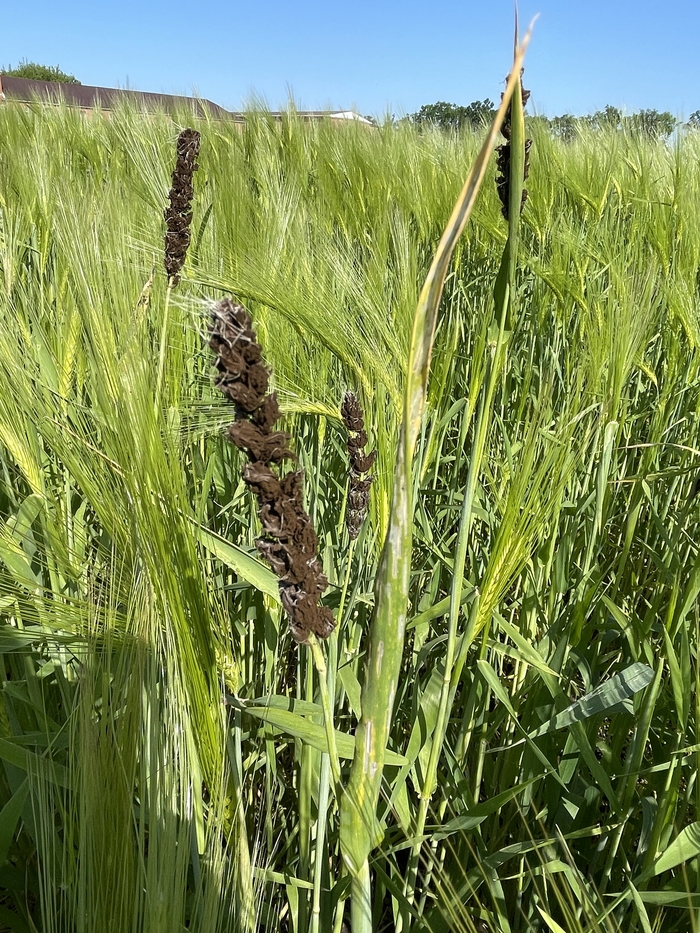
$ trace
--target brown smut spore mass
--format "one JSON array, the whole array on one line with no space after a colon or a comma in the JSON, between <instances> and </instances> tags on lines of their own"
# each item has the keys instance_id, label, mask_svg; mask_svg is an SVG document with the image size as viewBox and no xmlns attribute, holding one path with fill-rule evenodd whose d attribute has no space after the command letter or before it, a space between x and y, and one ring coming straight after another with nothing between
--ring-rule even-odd
<instances>
[{"instance_id":1,"label":"brown smut spore mass","mask_svg":"<svg viewBox=\"0 0 700 933\"><path fill-rule=\"evenodd\" d=\"M374 450L367 454L364 449L367 443L367 435L364 429L364 419L362 410L354 393L346 392L341 408L341 415L348 434L347 444L350 464L350 485L348 499L347 526L350 539L356 539L367 513L371 484L374 478L372 475L362 477L372 468L378 452Z\"/></svg>"},{"instance_id":2,"label":"brown smut spore mass","mask_svg":"<svg viewBox=\"0 0 700 933\"><path fill-rule=\"evenodd\" d=\"M510 188L511 130L511 106L509 104L501 130L502 135L506 139L506 143L496 147L497 157L497 167L496 188L502 207L502 213L505 219L509 220ZM532 139L525 139L524 181L529 177L529 154L532 143ZM530 91L523 88L521 83L521 95L523 108L525 107L530 96ZM523 189L520 208L521 213L528 195L527 189Z\"/></svg>"},{"instance_id":3,"label":"brown smut spore mass","mask_svg":"<svg viewBox=\"0 0 700 933\"><path fill-rule=\"evenodd\" d=\"M303 472L294 470L280 477L271 467L285 460L298 460L288 446L290 434L272 429L280 414L276 394L267 394L269 376L248 312L229 298L225 298L214 306L209 346L217 352L216 367L219 373L216 385L236 407L236 420L228 429L228 438L250 458L243 475L244 481L256 495L263 534L256 541L258 550L278 577L281 601L288 615L291 633L298 642L306 642L310 632L321 638L329 637L335 626L335 619L327 607L318 604L328 584L317 555L318 540L310 519L303 506Z\"/></svg>"},{"instance_id":4,"label":"brown smut spore mass","mask_svg":"<svg viewBox=\"0 0 700 933\"><path fill-rule=\"evenodd\" d=\"M169 194L170 205L163 211L166 222L164 265L170 282L173 286L178 284L190 241L190 227L192 219L191 203L194 195L193 174L198 168L197 158L200 148L200 133L193 129L183 129L178 137L176 146L177 156L176 166L172 174L172 184Z\"/></svg>"}]
</instances>

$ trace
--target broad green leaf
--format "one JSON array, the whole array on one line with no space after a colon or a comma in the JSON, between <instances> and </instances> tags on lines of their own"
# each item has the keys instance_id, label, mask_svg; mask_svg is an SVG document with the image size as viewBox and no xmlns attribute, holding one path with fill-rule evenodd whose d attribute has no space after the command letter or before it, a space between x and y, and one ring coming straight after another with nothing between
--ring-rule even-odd
<instances>
[{"instance_id":1,"label":"broad green leaf","mask_svg":"<svg viewBox=\"0 0 700 933\"><path fill-rule=\"evenodd\" d=\"M637 662L572 704L565 710L554 716L546 723L529 734L530 739L564 728L614 707L647 686L653 680L654 674L651 668L641 662Z\"/></svg>"},{"instance_id":2,"label":"broad green leaf","mask_svg":"<svg viewBox=\"0 0 700 933\"><path fill-rule=\"evenodd\" d=\"M292 918L291 926L294 933L301 933L298 926L299 906L299 893L298 886L294 884L288 884L286 887L286 896L289 907L290 914Z\"/></svg>"},{"instance_id":3,"label":"broad green leaf","mask_svg":"<svg viewBox=\"0 0 700 933\"><path fill-rule=\"evenodd\" d=\"M628 886L635 904L642 927L642 933L653 933L647 911L643 900L637 888L630 882L629 882Z\"/></svg>"},{"instance_id":4,"label":"broad green leaf","mask_svg":"<svg viewBox=\"0 0 700 933\"><path fill-rule=\"evenodd\" d=\"M675 751L670 752L672 756L688 756L693 753L700 752L700 744L695 744L693 745L687 746Z\"/></svg>"},{"instance_id":5,"label":"broad green leaf","mask_svg":"<svg viewBox=\"0 0 700 933\"><path fill-rule=\"evenodd\" d=\"M273 883L286 885L307 890L313 890L314 886L311 882L296 878L288 874L258 867L254 867L253 873L256 878Z\"/></svg>"},{"instance_id":6,"label":"broad green leaf","mask_svg":"<svg viewBox=\"0 0 700 933\"><path fill-rule=\"evenodd\" d=\"M540 774L497 795L473 807L465 813L449 821L430 835L435 839L442 839L452 833L469 831L475 828L489 816L498 811L521 793L528 787L540 780L544 776Z\"/></svg>"},{"instance_id":7,"label":"broad green leaf","mask_svg":"<svg viewBox=\"0 0 700 933\"><path fill-rule=\"evenodd\" d=\"M243 711L251 715L323 752L328 753L328 744L324 727L311 722L299 714L286 710L271 708L261 708L250 706L243 706ZM354 737L346 733L342 733L335 730L335 735L338 754L341 758L351 759L354 754ZM405 766L407 759L403 756L385 749L385 759L387 765Z\"/></svg>"},{"instance_id":8,"label":"broad green leaf","mask_svg":"<svg viewBox=\"0 0 700 933\"><path fill-rule=\"evenodd\" d=\"M85 645L87 641L86 636L67 632L55 632L47 631L44 626L28 625L21 629L9 624L0 624L0 653L9 653L25 651L29 648L43 644L48 641L66 646L79 644Z\"/></svg>"},{"instance_id":9,"label":"broad green leaf","mask_svg":"<svg viewBox=\"0 0 700 933\"><path fill-rule=\"evenodd\" d=\"M338 678L346 692L350 707L355 717L359 720L361 716L361 687L357 678L350 664L344 664L338 670Z\"/></svg>"},{"instance_id":10,"label":"broad green leaf","mask_svg":"<svg viewBox=\"0 0 700 933\"><path fill-rule=\"evenodd\" d=\"M45 500L43 496L36 494L30 494L21 504L16 514L7 521L7 526L16 542L21 546L23 540L34 522L44 507Z\"/></svg>"},{"instance_id":11,"label":"broad green leaf","mask_svg":"<svg viewBox=\"0 0 700 933\"><path fill-rule=\"evenodd\" d=\"M537 909L546 923L549 929L553 933L567 933L567 931L557 922L541 907L537 904Z\"/></svg>"},{"instance_id":12,"label":"broad green leaf","mask_svg":"<svg viewBox=\"0 0 700 933\"><path fill-rule=\"evenodd\" d=\"M240 703L235 697L230 697L233 706L239 706L242 710L247 706L266 707L287 710L298 714L307 715L322 715L323 711L321 705L308 701L282 695L270 695L265 697L260 697L250 700L246 700L244 704Z\"/></svg>"},{"instance_id":13,"label":"broad green leaf","mask_svg":"<svg viewBox=\"0 0 700 933\"><path fill-rule=\"evenodd\" d=\"M669 668L672 689L680 728L684 730L687 724L690 700L690 692L687 688L688 677L684 681L672 641L665 627L662 630L666 651L666 657Z\"/></svg>"},{"instance_id":14,"label":"broad green leaf","mask_svg":"<svg viewBox=\"0 0 700 933\"><path fill-rule=\"evenodd\" d=\"M71 786L67 769L60 764L34 754L20 747L5 739L0 738L0 759L9 763L31 774L37 774L47 780L60 786L68 788Z\"/></svg>"},{"instance_id":15,"label":"broad green leaf","mask_svg":"<svg viewBox=\"0 0 700 933\"><path fill-rule=\"evenodd\" d=\"M429 750L437 719L441 688L444 678L444 663L438 662L434 667L428 682L421 696L418 714L414 721L406 753L407 759L412 762L418 757L423 770L427 765Z\"/></svg>"},{"instance_id":16,"label":"broad green leaf","mask_svg":"<svg viewBox=\"0 0 700 933\"><path fill-rule=\"evenodd\" d=\"M8 450L19 466L32 489L37 493L43 488L44 482L40 462L39 445L36 432L32 426L26 423L26 434L23 435L22 427L18 425L15 429L8 424L0 422L0 440Z\"/></svg>"},{"instance_id":17,"label":"broad green leaf","mask_svg":"<svg viewBox=\"0 0 700 933\"><path fill-rule=\"evenodd\" d=\"M700 893L693 892L662 890L656 891L639 891L638 894L640 900L645 903L670 907L700 909Z\"/></svg>"},{"instance_id":18,"label":"broad green leaf","mask_svg":"<svg viewBox=\"0 0 700 933\"><path fill-rule=\"evenodd\" d=\"M391 806L401 806L398 799L403 795L408 795L405 785L413 765L420 754L422 767L425 768L430 743L436 724L440 692L444 674L444 667L441 663L434 667L427 684L421 696L419 710L412 727L407 747L405 752L407 763L398 774L392 787ZM420 780L417 788L420 793Z\"/></svg>"},{"instance_id":19,"label":"broad green leaf","mask_svg":"<svg viewBox=\"0 0 700 933\"><path fill-rule=\"evenodd\" d=\"M17 913L0 904L0 922L12 933L33 933L37 928L33 926L31 930L29 926Z\"/></svg>"},{"instance_id":20,"label":"broad green leaf","mask_svg":"<svg viewBox=\"0 0 700 933\"><path fill-rule=\"evenodd\" d=\"M450 597L448 596L416 615L406 627L407 631L446 615L449 611L450 605ZM464 591L462 595L461 604L467 602L474 590L473 584L465 584Z\"/></svg>"},{"instance_id":21,"label":"broad green leaf","mask_svg":"<svg viewBox=\"0 0 700 933\"><path fill-rule=\"evenodd\" d=\"M235 545L218 535L195 522L197 526L199 539L202 545L214 556L231 569L244 580L276 601L280 602L278 580L274 573L250 553Z\"/></svg>"},{"instance_id":22,"label":"broad green leaf","mask_svg":"<svg viewBox=\"0 0 700 933\"><path fill-rule=\"evenodd\" d=\"M596 478L596 496L595 535L600 534L603 524L603 513L608 477L618 426L618 422L612 421L606 425L604 433L603 447Z\"/></svg>"},{"instance_id":23,"label":"broad green leaf","mask_svg":"<svg viewBox=\"0 0 700 933\"><path fill-rule=\"evenodd\" d=\"M484 862L493 868L497 868L512 859L533 852L537 852L541 849L551 848L553 842L548 837L540 840L531 839L511 844L504 847L486 858ZM562 835L563 840L580 839L589 840L607 834L610 830L615 828L615 825L603 827L599 826L591 826Z\"/></svg>"},{"instance_id":24,"label":"broad green leaf","mask_svg":"<svg viewBox=\"0 0 700 933\"><path fill-rule=\"evenodd\" d=\"M686 861L700 854L700 820L685 827L655 862L651 873L655 876L676 867Z\"/></svg>"},{"instance_id":25,"label":"broad green leaf","mask_svg":"<svg viewBox=\"0 0 700 933\"><path fill-rule=\"evenodd\" d=\"M29 793L29 784L26 778L0 812L0 865L4 864L23 809Z\"/></svg>"},{"instance_id":26,"label":"broad green leaf","mask_svg":"<svg viewBox=\"0 0 700 933\"><path fill-rule=\"evenodd\" d=\"M34 521L43 507L45 498L37 494L32 494L25 499L16 514L9 518L5 524L0 528L0 557L19 585L33 589L40 582L31 567L31 562L23 548L24 539Z\"/></svg>"},{"instance_id":27,"label":"broad green leaf","mask_svg":"<svg viewBox=\"0 0 700 933\"><path fill-rule=\"evenodd\" d=\"M414 817L413 816L407 790L405 776L400 784L394 788L390 801L390 809L395 815L404 833L408 834Z\"/></svg>"}]
</instances>

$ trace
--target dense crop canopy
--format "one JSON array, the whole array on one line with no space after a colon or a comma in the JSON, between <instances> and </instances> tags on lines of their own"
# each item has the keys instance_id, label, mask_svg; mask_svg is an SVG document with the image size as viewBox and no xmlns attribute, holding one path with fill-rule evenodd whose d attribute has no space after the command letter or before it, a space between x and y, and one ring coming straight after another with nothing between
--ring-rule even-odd
<instances>
[{"instance_id":1,"label":"dense crop canopy","mask_svg":"<svg viewBox=\"0 0 700 933\"><path fill-rule=\"evenodd\" d=\"M339 930L348 885L340 867L338 786L350 774L378 557L387 532L412 322L422 282L482 138L399 125L371 129L251 115L245 127L202 122L188 256L164 315L163 218L179 124L123 110L106 120L61 108L0 106L0 595L3 690L0 699L0 920L49 931L171 931ZM392 929L398 915L416 931L666 930L687 933L699 903L697 662L700 577L700 139L692 132L673 145L626 130L581 129L569 143L531 120L528 187L507 306L494 284L508 231L495 183L495 158L446 280L412 477L414 512L406 633L376 815L380 847L371 854L375 929ZM329 587L322 600L338 623L327 644L324 698L309 650L291 640L273 573L256 557L257 503L241 479L245 457L223 437L232 408L215 388L207 332L211 303L226 293L246 305L265 355L284 424L306 476L304 509L314 521ZM348 534L348 459L340 406L350 390L362 405L367 451L377 449L367 517L352 544ZM465 494L470 495L462 586L453 590ZM490 418L480 421L478 400L491 391ZM453 679L444 684L447 646L454 648ZM343 780L330 781L329 746ZM333 722L321 713L330 696Z\"/></svg>"}]
</instances>

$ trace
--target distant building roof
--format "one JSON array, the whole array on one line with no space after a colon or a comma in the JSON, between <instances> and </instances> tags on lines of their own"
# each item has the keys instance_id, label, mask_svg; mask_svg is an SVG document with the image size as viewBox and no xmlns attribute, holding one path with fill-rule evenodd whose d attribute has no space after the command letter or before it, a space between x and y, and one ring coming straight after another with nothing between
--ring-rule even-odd
<instances>
[{"instance_id":1,"label":"distant building roof","mask_svg":"<svg viewBox=\"0 0 700 933\"><path fill-rule=\"evenodd\" d=\"M334 111L326 110L324 111L296 111L296 115L301 118L307 120L318 120L328 118L335 120L345 120L356 121L373 127L372 121L354 111ZM270 112L271 117L278 119L285 115L285 112ZM239 115L244 117L244 114Z\"/></svg>"},{"instance_id":2,"label":"distant building roof","mask_svg":"<svg viewBox=\"0 0 700 933\"><path fill-rule=\"evenodd\" d=\"M207 116L230 119L232 115L221 107L205 99L151 93L138 91L97 87L78 84L52 82L0 75L0 95L2 99L29 102L37 99L55 103L64 102L68 105L86 109L112 110L121 103L131 102L141 109L149 111L163 110L168 111L187 107L200 117Z\"/></svg>"},{"instance_id":3,"label":"distant building roof","mask_svg":"<svg viewBox=\"0 0 700 933\"><path fill-rule=\"evenodd\" d=\"M105 88L79 84L52 82L0 75L0 99L28 103L38 99L52 103L63 103L85 110L94 109L113 110L121 103L130 102L139 108L150 112L162 110L168 112L187 107L197 116L243 122L247 115L242 112L231 112L206 99L152 93L133 90ZM339 121L348 120L371 126L373 122L353 111L296 111L296 116L304 120L314 121L326 118ZM269 116L280 121L286 112L270 112Z\"/></svg>"},{"instance_id":4,"label":"distant building roof","mask_svg":"<svg viewBox=\"0 0 700 933\"><path fill-rule=\"evenodd\" d=\"M331 119L352 120L365 124L374 125L371 120L353 111L342 111L340 112L334 112L330 113Z\"/></svg>"}]
</instances>

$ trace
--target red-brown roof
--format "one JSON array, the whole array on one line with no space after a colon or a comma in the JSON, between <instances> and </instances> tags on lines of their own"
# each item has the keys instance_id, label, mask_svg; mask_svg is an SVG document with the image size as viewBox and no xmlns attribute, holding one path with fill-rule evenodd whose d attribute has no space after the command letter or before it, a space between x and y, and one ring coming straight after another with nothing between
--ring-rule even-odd
<instances>
[{"instance_id":1,"label":"red-brown roof","mask_svg":"<svg viewBox=\"0 0 700 933\"><path fill-rule=\"evenodd\" d=\"M28 103L36 100L60 103L86 110L92 109L113 110L121 103L130 103L143 111L154 112L160 111L171 112L187 108L196 116L245 122L246 113L231 112L206 99L153 93L131 90L107 88L77 84L44 81L8 76L0 74L0 99ZM353 111L295 111L296 118L313 121L329 118L336 122L349 120L372 126L371 122ZM269 116L278 121L285 116L284 112L268 112Z\"/></svg>"},{"instance_id":2,"label":"red-brown roof","mask_svg":"<svg viewBox=\"0 0 700 933\"><path fill-rule=\"evenodd\" d=\"M78 84L52 82L0 75L0 91L4 99L25 102L30 102L37 99L57 103L64 102L68 105L86 109L112 110L121 103L132 103L140 109L148 111L170 111L186 108L194 112L198 117L210 116L221 119L231 119L232 114L210 101L203 99L137 91L97 87Z\"/></svg>"}]
</instances>

